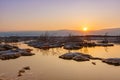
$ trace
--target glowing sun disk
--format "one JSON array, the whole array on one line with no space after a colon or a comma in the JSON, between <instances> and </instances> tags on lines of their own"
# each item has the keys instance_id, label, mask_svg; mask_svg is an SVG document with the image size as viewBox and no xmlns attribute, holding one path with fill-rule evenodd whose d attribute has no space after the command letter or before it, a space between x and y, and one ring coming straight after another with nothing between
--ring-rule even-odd
<instances>
[{"instance_id":1,"label":"glowing sun disk","mask_svg":"<svg viewBox=\"0 0 120 80\"><path fill-rule=\"evenodd\" d=\"M87 31L88 29L89 28L85 27L84 26L83 31Z\"/></svg>"}]
</instances>

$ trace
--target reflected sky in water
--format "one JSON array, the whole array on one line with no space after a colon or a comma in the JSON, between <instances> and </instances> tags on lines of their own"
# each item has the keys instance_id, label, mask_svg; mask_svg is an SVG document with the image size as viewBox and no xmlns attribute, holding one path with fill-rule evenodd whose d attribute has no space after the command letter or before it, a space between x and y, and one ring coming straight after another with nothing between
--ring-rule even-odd
<instances>
[{"instance_id":1,"label":"reflected sky in water","mask_svg":"<svg viewBox=\"0 0 120 80\"><path fill-rule=\"evenodd\" d=\"M118 65L118 67L106 64L101 62L102 61L94 60L83 62L78 62L71 60L65 60L58 58L59 56L70 51L60 48L55 48L47 50L42 50L30 47L29 47L25 44L19 44L18 46L22 48L29 48L33 49L33 51L36 55L28 57L21 57L16 59L4 61L0 61L0 77L16 80L120 80L120 75L119 77L120 72L120 68ZM120 50L120 45L116 45L113 47L99 47L83 48L79 50L73 50L69 52L81 52L89 54L96 57L108 58L115 57L119 57L120 59L120 53L119 48ZM20 69L25 66L30 66L31 68L31 70L26 72L22 77L17 78L17 73ZM90 62L96 62L96 65L94 65Z\"/></svg>"}]
</instances>

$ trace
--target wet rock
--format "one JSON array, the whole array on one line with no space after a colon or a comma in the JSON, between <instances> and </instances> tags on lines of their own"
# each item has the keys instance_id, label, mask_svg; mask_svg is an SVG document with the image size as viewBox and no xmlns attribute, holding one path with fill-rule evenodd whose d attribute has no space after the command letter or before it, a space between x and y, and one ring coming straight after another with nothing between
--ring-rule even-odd
<instances>
[{"instance_id":1,"label":"wet rock","mask_svg":"<svg viewBox=\"0 0 120 80\"><path fill-rule=\"evenodd\" d=\"M27 67L23 67L24 70L30 70L30 66L25 66Z\"/></svg>"},{"instance_id":2,"label":"wet rock","mask_svg":"<svg viewBox=\"0 0 120 80\"><path fill-rule=\"evenodd\" d=\"M0 51L5 51L6 49L2 47L0 47Z\"/></svg>"},{"instance_id":3,"label":"wet rock","mask_svg":"<svg viewBox=\"0 0 120 80\"><path fill-rule=\"evenodd\" d=\"M88 54L81 53L79 54L85 57L90 59L93 58L92 56Z\"/></svg>"},{"instance_id":4,"label":"wet rock","mask_svg":"<svg viewBox=\"0 0 120 80\"><path fill-rule=\"evenodd\" d=\"M114 44L106 43L100 43L96 44L96 46L114 46Z\"/></svg>"},{"instance_id":5,"label":"wet rock","mask_svg":"<svg viewBox=\"0 0 120 80\"><path fill-rule=\"evenodd\" d=\"M23 67L20 71L19 69L17 77L18 76L19 77L23 76L23 74L27 71L25 70L30 70L30 66L25 66L27 67Z\"/></svg>"},{"instance_id":6,"label":"wet rock","mask_svg":"<svg viewBox=\"0 0 120 80\"><path fill-rule=\"evenodd\" d=\"M74 53L67 53L60 56L58 57L60 58L69 60L82 61L96 60L104 60L102 58L94 57L88 54L81 53L77 52L72 52Z\"/></svg>"},{"instance_id":7,"label":"wet rock","mask_svg":"<svg viewBox=\"0 0 120 80\"><path fill-rule=\"evenodd\" d=\"M59 58L66 59L74 59L72 58L81 54L79 53L68 53L64 54L60 56L59 57Z\"/></svg>"},{"instance_id":8,"label":"wet rock","mask_svg":"<svg viewBox=\"0 0 120 80\"><path fill-rule=\"evenodd\" d=\"M72 59L76 61L89 61L92 56L90 55L76 52L74 53L67 53L60 56L59 57L59 58L66 59Z\"/></svg>"},{"instance_id":9,"label":"wet rock","mask_svg":"<svg viewBox=\"0 0 120 80\"><path fill-rule=\"evenodd\" d=\"M0 51L2 51L14 49L18 49L18 47L16 46L14 46L6 44L0 44Z\"/></svg>"},{"instance_id":10,"label":"wet rock","mask_svg":"<svg viewBox=\"0 0 120 80\"><path fill-rule=\"evenodd\" d=\"M25 71L26 70L23 69L19 70L19 73L25 73Z\"/></svg>"},{"instance_id":11,"label":"wet rock","mask_svg":"<svg viewBox=\"0 0 120 80\"><path fill-rule=\"evenodd\" d=\"M22 56L31 56L36 54L33 53L24 53L26 52L22 53Z\"/></svg>"},{"instance_id":12,"label":"wet rock","mask_svg":"<svg viewBox=\"0 0 120 80\"><path fill-rule=\"evenodd\" d=\"M87 61L91 60L87 57L80 55L73 57L73 60L78 61Z\"/></svg>"},{"instance_id":13,"label":"wet rock","mask_svg":"<svg viewBox=\"0 0 120 80\"><path fill-rule=\"evenodd\" d=\"M19 53L8 53L0 55L0 59L5 60L11 59L15 59L21 56L21 54Z\"/></svg>"},{"instance_id":14,"label":"wet rock","mask_svg":"<svg viewBox=\"0 0 120 80\"><path fill-rule=\"evenodd\" d=\"M63 48L69 50L77 50L82 48L84 47L79 44L80 43L74 42L68 42L64 44Z\"/></svg>"},{"instance_id":15,"label":"wet rock","mask_svg":"<svg viewBox=\"0 0 120 80\"><path fill-rule=\"evenodd\" d=\"M34 50L31 49L23 49L27 52L30 52Z\"/></svg>"},{"instance_id":16,"label":"wet rock","mask_svg":"<svg viewBox=\"0 0 120 80\"><path fill-rule=\"evenodd\" d=\"M103 60L103 58L96 57L92 57L89 59L96 60Z\"/></svg>"},{"instance_id":17,"label":"wet rock","mask_svg":"<svg viewBox=\"0 0 120 80\"><path fill-rule=\"evenodd\" d=\"M0 55L8 53L11 53L12 50L8 50L4 51L0 51Z\"/></svg>"},{"instance_id":18,"label":"wet rock","mask_svg":"<svg viewBox=\"0 0 120 80\"><path fill-rule=\"evenodd\" d=\"M18 75L18 77L22 76L22 73L18 73L17 77Z\"/></svg>"},{"instance_id":19,"label":"wet rock","mask_svg":"<svg viewBox=\"0 0 120 80\"><path fill-rule=\"evenodd\" d=\"M14 50L0 51L0 59L5 60L11 59L15 59L21 56L31 56L36 54L30 52L33 50L29 49L14 49Z\"/></svg>"},{"instance_id":20,"label":"wet rock","mask_svg":"<svg viewBox=\"0 0 120 80\"><path fill-rule=\"evenodd\" d=\"M83 48L81 47L83 46L79 46L75 45L77 46L73 45L64 45L64 49L71 50L75 50Z\"/></svg>"},{"instance_id":21,"label":"wet rock","mask_svg":"<svg viewBox=\"0 0 120 80\"><path fill-rule=\"evenodd\" d=\"M106 63L111 65L120 66L120 58L109 58L107 59L103 59L102 62Z\"/></svg>"},{"instance_id":22,"label":"wet rock","mask_svg":"<svg viewBox=\"0 0 120 80\"><path fill-rule=\"evenodd\" d=\"M21 52L19 53L23 56L31 56L36 54L33 53L25 52Z\"/></svg>"},{"instance_id":23,"label":"wet rock","mask_svg":"<svg viewBox=\"0 0 120 80\"><path fill-rule=\"evenodd\" d=\"M47 50L51 48L56 48L64 46L60 43L54 42L46 42L42 41L44 42L36 41L31 41L27 43L25 43L32 47L42 49Z\"/></svg>"},{"instance_id":24,"label":"wet rock","mask_svg":"<svg viewBox=\"0 0 120 80\"><path fill-rule=\"evenodd\" d=\"M82 46L87 47L95 47L97 45L93 42L90 42L86 41L88 42L84 41L84 44L83 42Z\"/></svg>"},{"instance_id":25,"label":"wet rock","mask_svg":"<svg viewBox=\"0 0 120 80\"><path fill-rule=\"evenodd\" d=\"M93 65L96 65L96 62L92 62Z\"/></svg>"}]
</instances>

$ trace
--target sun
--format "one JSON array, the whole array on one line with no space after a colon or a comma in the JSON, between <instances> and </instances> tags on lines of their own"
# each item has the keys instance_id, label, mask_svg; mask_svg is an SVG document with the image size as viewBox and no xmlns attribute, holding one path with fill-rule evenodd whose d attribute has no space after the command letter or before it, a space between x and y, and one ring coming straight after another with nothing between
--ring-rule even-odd
<instances>
[{"instance_id":1,"label":"sun","mask_svg":"<svg viewBox=\"0 0 120 80\"><path fill-rule=\"evenodd\" d=\"M88 29L89 28L85 27L84 26L83 31L87 31Z\"/></svg>"}]
</instances>

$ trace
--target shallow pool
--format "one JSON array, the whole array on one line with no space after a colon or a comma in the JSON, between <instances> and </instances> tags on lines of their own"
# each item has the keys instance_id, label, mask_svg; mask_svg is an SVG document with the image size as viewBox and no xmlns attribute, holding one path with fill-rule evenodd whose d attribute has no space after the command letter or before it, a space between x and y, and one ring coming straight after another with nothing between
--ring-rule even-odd
<instances>
[{"instance_id":1,"label":"shallow pool","mask_svg":"<svg viewBox=\"0 0 120 80\"><path fill-rule=\"evenodd\" d=\"M98 60L94 60L83 62L78 62L71 60L65 60L58 58L60 54L61 55L68 52L81 52L89 54L95 57L106 58L120 58L120 45L116 45L112 47L99 47L83 48L79 50L76 50L70 51L60 48L56 48L48 50L43 50L37 49L30 47L25 44L21 43L16 44L21 48L32 48L34 53L37 55L25 57L21 57L16 59L6 60L4 61L0 60L0 78L4 78L6 80L120 80L120 66L116 66L105 64ZM27 71L21 77L17 77L18 73L19 70L25 66L30 66L31 70ZM96 65L94 65L90 62L96 62Z\"/></svg>"}]
</instances>

